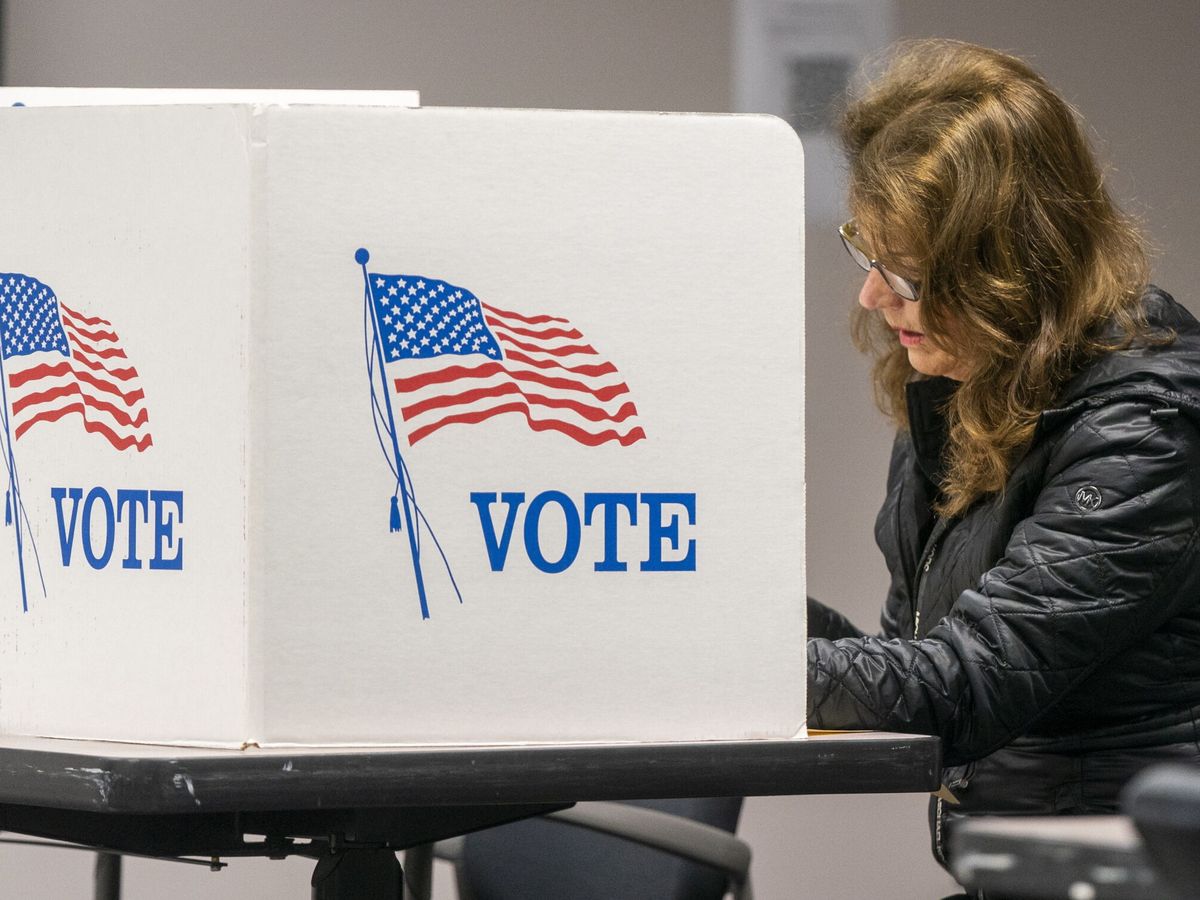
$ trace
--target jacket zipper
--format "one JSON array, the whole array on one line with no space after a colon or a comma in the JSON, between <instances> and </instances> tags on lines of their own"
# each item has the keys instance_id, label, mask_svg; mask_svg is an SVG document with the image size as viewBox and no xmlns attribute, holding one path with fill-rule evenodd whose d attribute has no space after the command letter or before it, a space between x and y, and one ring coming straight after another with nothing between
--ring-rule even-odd
<instances>
[{"instance_id":1,"label":"jacket zipper","mask_svg":"<svg viewBox=\"0 0 1200 900\"><path fill-rule=\"evenodd\" d=\"M914 590L914 611L913 640L919 639L920 617L920 594L921 588L935 558L945 526L944 520L939 519L936 524L919 570ZM948 865L944 845L944 829L943 818L944 804L941 797L936 797L935 802L934 848L935 856L943 866Z\"/></svg>"},{"instance_id":2,"label":"jacket zipper","mask_svg":"<svg viewBox=\"0 0 1200 900\"><path fill-rule=\"evenodd\" d=\"M936 533L925 553L914 588L914 615L913 636L914 640L918 638L920 619L920 592L925 577L930 569L939 545L940 535ZM938 527L942 524L939 520Z\"/></svg>"},{"instance_id":3,"label":"jacket zipper","mask_svg":"<svg viewBox=\"0 0 1200 900\"><path fill-rule=\"evenodd\" d=\"M948 865L947 855L945 851L944 840L944 833L943 814L944 802L942 797L936 798L934 837L934 845L935 855L938 861L944 866Z\"/></svg>"},{"instance_id":4,"label":"jacket zipper","mask_svg":"<svg viewBox=\"0 0 1200 900\"><path fill-rule=\"evenodd\" d=\"M920 593L926 576L930 570L942 539L949 525L946 519L938 518L923 557L923 562L919 570L914 590L914 615L913 640L919 639L920 616ZM940 796L935 798L934 852L936 857L943 866L948 865L944 842L944 801Z\"/></svg>"}]
</instances>

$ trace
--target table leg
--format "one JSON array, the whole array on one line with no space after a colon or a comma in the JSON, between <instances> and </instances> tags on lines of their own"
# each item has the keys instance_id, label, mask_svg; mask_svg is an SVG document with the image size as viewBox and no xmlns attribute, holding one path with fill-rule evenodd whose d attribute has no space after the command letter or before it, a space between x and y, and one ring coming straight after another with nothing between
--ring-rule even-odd
<instances>
[{"instance_id":1,"label":"table leg","mask_svg":"<svg viewBox=\"0 0 1200 900\"><path fill-rule=\"evenodd\" d=\"M121 886L121 870L122 862L120 854L101 852L96 855L94 875L94 894L95 900L120 900Z\"/></svg>"},{"instance_id":2,"label":"table leg","mask_svg":"<svg viewBox=\"0 0 1200 900\"><path fill-rule=\"evenodd\" d=\"M312 900L402 900L403 893L401 868L394 851L387 849L352 848L333 852L319 859L312 878Z\"/></svg>"},{"instance_id":3,"label":"table leg","mask_svg":"<svg viewBox=\"0 0 1200 900\"><path fill-rule=\"evenodd\" d=\"M403 859L403 870L405 883L404 900L431 900L432 886L433 848L430 843L413 847L405 851Z\"/></svg>"}]
</instances>

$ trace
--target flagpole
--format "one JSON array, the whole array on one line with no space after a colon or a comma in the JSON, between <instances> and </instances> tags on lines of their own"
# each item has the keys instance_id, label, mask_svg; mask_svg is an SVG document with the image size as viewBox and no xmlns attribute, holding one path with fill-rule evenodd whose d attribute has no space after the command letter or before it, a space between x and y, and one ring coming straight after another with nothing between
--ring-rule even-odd
<instances>
[{"instance_id":1,"label":"flagpole","mask_svg":"<svg viewBox=\"0 0 1200 900\"><path fill-rule=\"evenodd\" d=\"M379 374L387 410L389 431L392 441L404 517L413 563L413 567L423 620L428 619L429 614L414 525L409 503L408 488L405 478L407 471L400 453L394 416L385 371L386 363L375 305L365 264L369 261L369 252L361 247L355 254L355 259L362 266L367 301L370 305L375 346L379 359Z\"/></svg>"},{"instance_id":2,"label":"flagpole","mask_svg":"<svg viewBox=\"0 0 1200 900\"><path fill-rule=\"evenodd\" d=\"M10 428L9 407L7 403L6 390L7 378L4 372L4 352L0 345L0 400L3 404L3 421L8 459L9 481L9 489L14 510L13 524L15 528L17 546L23 613L28 611L27 595L24 569L20 511L21 507L12 444Z\"/></svg>"}]
</instances>

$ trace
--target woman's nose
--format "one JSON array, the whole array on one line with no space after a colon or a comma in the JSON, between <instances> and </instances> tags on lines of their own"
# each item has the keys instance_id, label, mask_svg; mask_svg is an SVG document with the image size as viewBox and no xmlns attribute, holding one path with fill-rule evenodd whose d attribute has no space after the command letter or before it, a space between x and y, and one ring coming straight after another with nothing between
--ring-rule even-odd
<instances>
[{"instance_id":1,"label":"woman's nose","mask_svg":"<svg viewBox=\"0 0 1200 900\"><path fill-rule=\"evenodd\" d=\"M877 269L872 268L869 272L860 291L859 298L860 305L869 310L891 308L895 308L904 303L904 299L892 290Z\"/></svg>"}]
</instances>

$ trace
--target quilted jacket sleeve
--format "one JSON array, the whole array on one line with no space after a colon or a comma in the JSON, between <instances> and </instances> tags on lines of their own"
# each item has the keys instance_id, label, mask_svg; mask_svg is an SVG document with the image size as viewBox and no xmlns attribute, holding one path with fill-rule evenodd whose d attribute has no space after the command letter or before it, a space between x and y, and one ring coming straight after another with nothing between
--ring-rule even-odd
<instances>
[{"instance_id":1,"label":"quilted jacket sleeve","mask_svg":"<svg viewBox=\"0 0 1200 900\"><path fill-rule=\"evenodd\" d=\"M1197 508L1200 497L1200 433L1184 417L1155 421L1145 403L1126 402L1098 408L1078 419L1057 440L1042 489L1029 516L1015 527L1003 556L972 590L962 592L948 616L922 640L859 638L809 641L809 725L826 728L870 728L941 736L950 765L985 756L1024 732L1085 677L1200 597L1200 557ZM1080 488L1089 488L1102 498L1099 508L1075 502Z\"/></svg>"}]
</instances>

